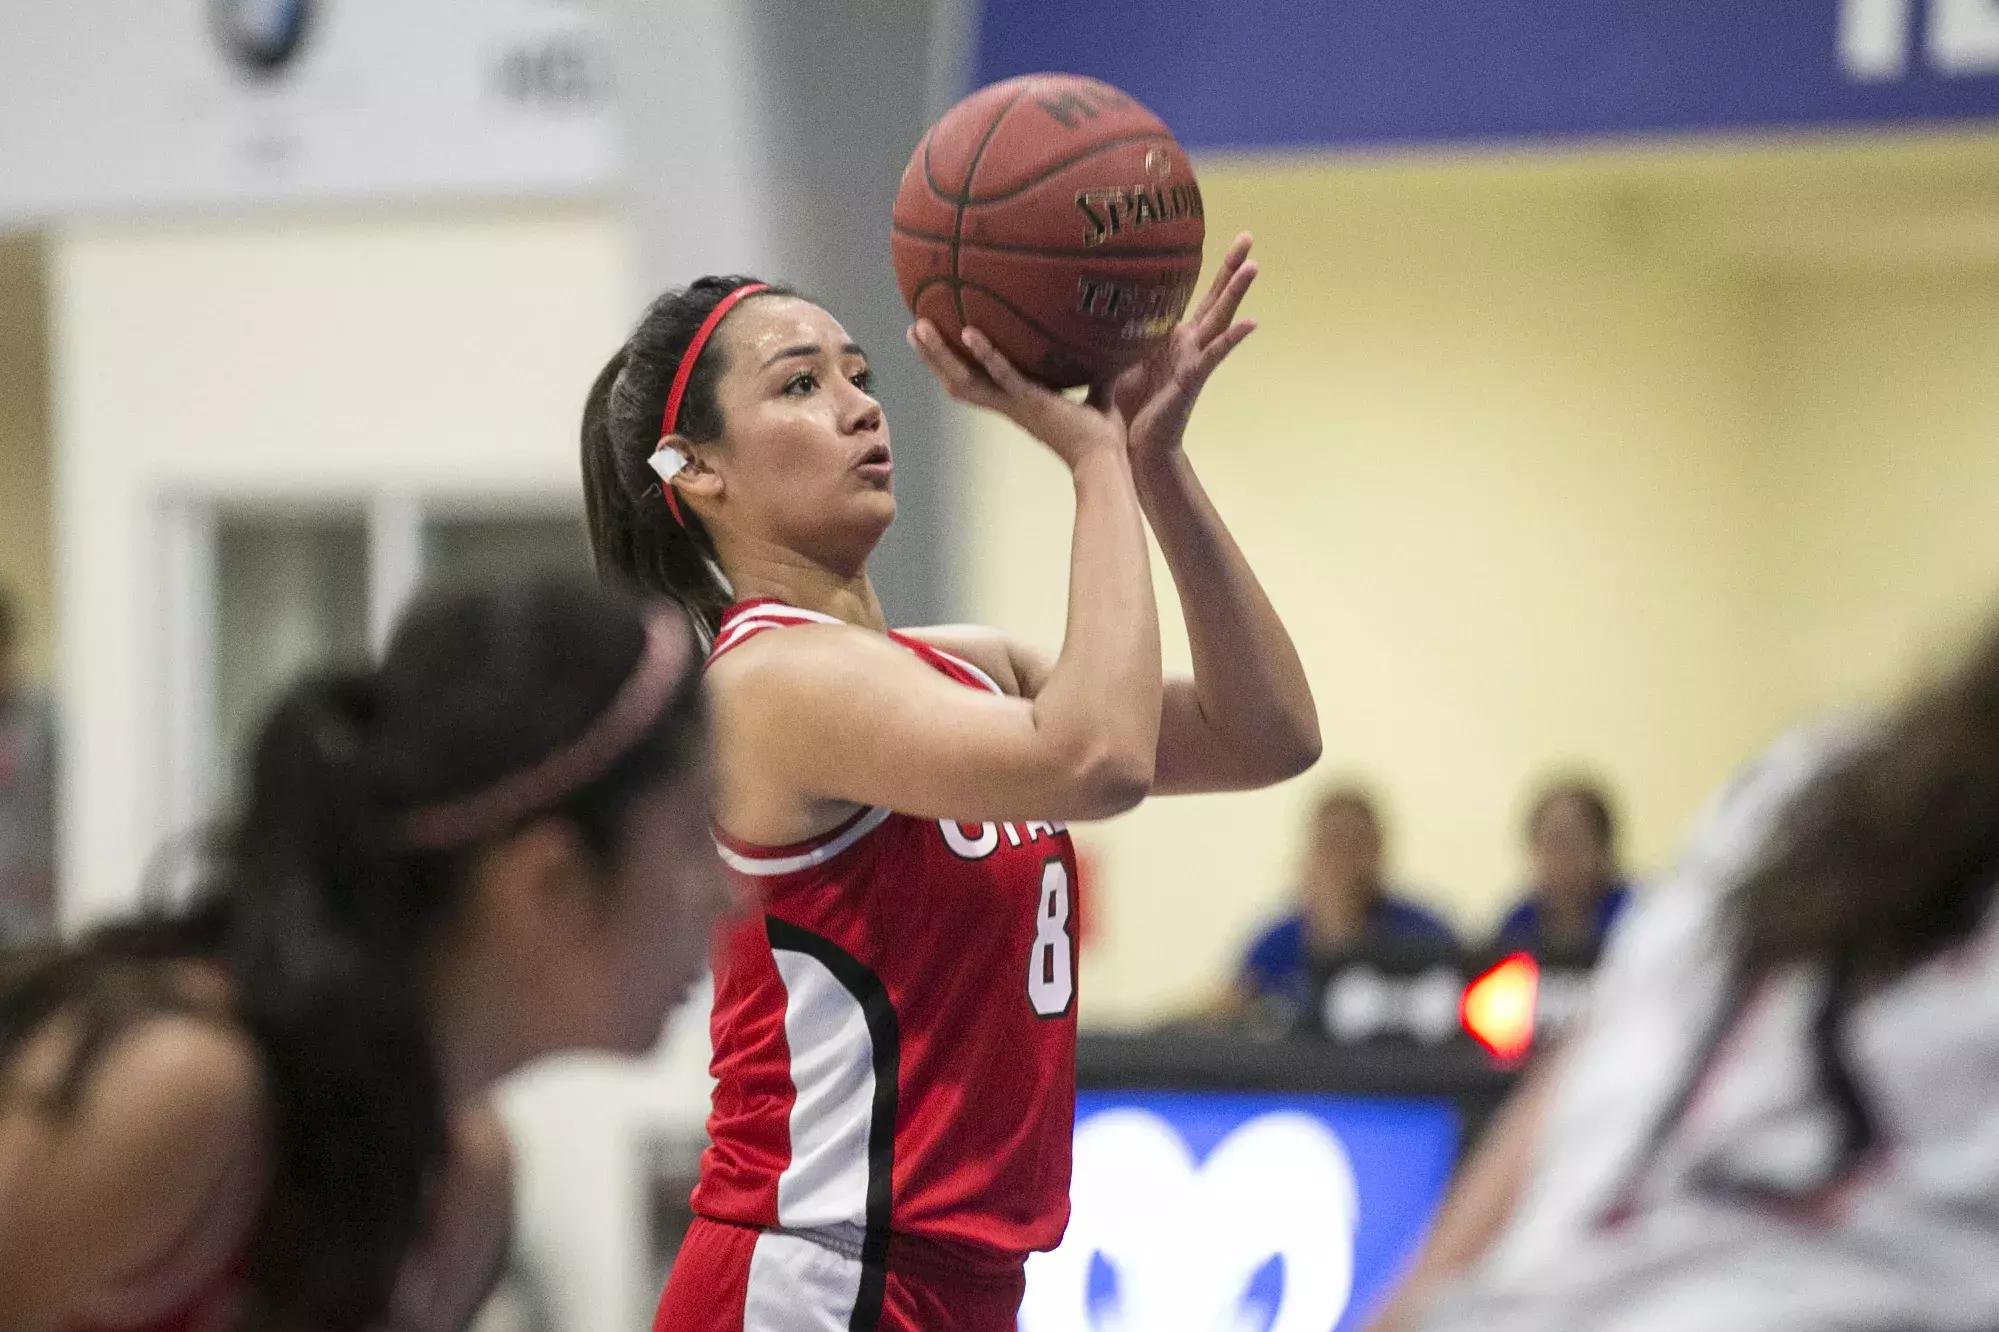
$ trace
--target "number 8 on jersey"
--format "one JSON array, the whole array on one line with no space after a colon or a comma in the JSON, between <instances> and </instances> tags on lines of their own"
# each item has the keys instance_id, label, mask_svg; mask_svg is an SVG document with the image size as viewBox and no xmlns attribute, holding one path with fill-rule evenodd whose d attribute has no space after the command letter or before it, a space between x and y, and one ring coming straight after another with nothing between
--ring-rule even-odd
<instances>
[{"instance_id":1,"label":"number 8 on jersey","mask_svg":"<svg viewBox=\"0 0 1999 1332\"><path fill-rule=\"evenodd\" d=\"M1065 1016L1074 997L1073 962L1073 943L1069 927L1071 916L1070 877L1062 860L1053 857L1044 863L1036 922L1036 933L1029 960L1027 986L1030 1005L1038 1017Z\"/></svg>"}]
</instances>

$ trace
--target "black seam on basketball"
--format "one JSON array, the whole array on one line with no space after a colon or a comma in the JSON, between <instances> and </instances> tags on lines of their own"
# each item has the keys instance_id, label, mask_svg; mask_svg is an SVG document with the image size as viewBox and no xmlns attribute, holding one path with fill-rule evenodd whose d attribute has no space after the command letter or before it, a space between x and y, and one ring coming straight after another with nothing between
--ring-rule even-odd
<instances>
[{"instance_id":1,"label":"black seam on basketball","mask_svg":"<svg viewBox=\"0 0 1999 1332\"><path fill-rule=\"evenodd\" d=\"M1204 254L1204 246L1152 247L1110 250L1102 249L1089 250L1048 246L1035 246L983 241L961 241L957 243L963 248L1021 255L1086 260L1158 259L1200 256ZM952 243L952 237L925 232L892 223L892 233L911 239L936 243Z\"/></svg>"},{"instance_id":2,"label":"black seam on basketball","mask_svg":"<svg viewBox=\"0 0 1999 1332\"><path fill-rule=\"evenodd\" d=\"M965 198L958 201L962 207L971 208L1009 201L1028 191L1059 173L1110 150L1134 143L1149 141L1172 144L1176 142L1170 134L1154 131L1101 141L1085 151L1044 168L1038 175L1002 193L987 195L971 194L969 174Z\"/></svg>"},{"instance_id":3,"label":"black seam on basketball","mask_svg":"<svg viewBox=\"0 0 1999 1332\"><path fill-rule=\"evenodd\" d=\"M1083 347L1053 332L998 292L979 283L961 279L956 283L958 299L962 302L962 290L967 289L977 292L996 302L1052 345L1069 352L1084 361L1095 361L1101 359L1102 349Z\"/></svg>"},{"instance_id":4,"label":"black seam on basketball","mask_svg":"<svg viewBox=\"0 0 1999 1332\"><path fill-rule=\"evenodd\" d=\"M923 174L926 186L931 193L941 198L950 197L938 186L931 164L932 147L935 125L924 133L920 146Z\"/></svg>"},{"instance_id":5,"label":"black seam on basketball","mask_svg":"<svg viewBox=\"0 0 1999 1332\"><path fill-rule=\"evenodd\" d=\"M923 294L932 287L942 284L955 288L963 284L961 279L949 276L935 276L920 280L909 294L907 299L913 310Z\"/></svg>"},{"instance_id":6,"label":"black seam on basketball","mask_svg":"<svg viewBox=\"0 0 1999 1332\"><path fill-rule=\"evenodd\" d=\"M995 114L970 158L966 170L963 188L967 199L970 195L978 164L1001 124L1014 107L1027 95L1027 88L1023 87ZM951 261L953 278L961 278L959 267L959 245L962 235L965 204L962 200L954 200L954 222ZM961 292L954 286L953 297L961 332L966 323Z\"/></svg>"},{"instance_id":7,"label":"black seam on basketball","mask_svg":"<svg viewBox=\"0 0 1999 1332\"><path fill-rule=\"evenodd\" d=\"M1083 361L1097 360L1101 354L1101 349L1085 348L1055 333L994 290L980 283L949 276L935 276L923 280L909 293L908 302L914 309L924 292L936 285L948 285L952 290L954 301L961 309L960 320L963 327L962 292L967 289L977 292L993 300L1038 334L1053 347L1064 351Z\"/></svg>"}]
</instances>

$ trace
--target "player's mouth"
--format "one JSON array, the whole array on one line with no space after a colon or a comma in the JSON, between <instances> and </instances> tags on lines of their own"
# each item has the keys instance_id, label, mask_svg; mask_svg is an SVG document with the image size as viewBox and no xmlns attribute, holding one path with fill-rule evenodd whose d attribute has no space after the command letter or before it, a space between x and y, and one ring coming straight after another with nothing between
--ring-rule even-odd
<instances>
[{"instance_id":1,"label":"player's mouth","mask_svg":"<svg viewBox=\"0 0 1999 1332\"><path fill-rule=\"evenodd\" d=\"M885 443L878 443L866 451L855 465L855 470L868 480L878 483L887 483L893 476L893 463L889 446Z\"/></svg>"}]
</instances>

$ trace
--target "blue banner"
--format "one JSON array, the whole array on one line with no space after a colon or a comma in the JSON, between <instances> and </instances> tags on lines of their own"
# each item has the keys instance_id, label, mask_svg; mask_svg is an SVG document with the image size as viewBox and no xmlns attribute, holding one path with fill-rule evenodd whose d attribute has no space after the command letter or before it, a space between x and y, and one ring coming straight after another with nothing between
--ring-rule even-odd
<instances>
[{"instance_id":1,"label":"blue banner","mask_svg":"<svg viewBox=\"0 0 1999 1332\"><path fill-rule=\"evenodd\" d=\"M1274 1094L1129 1091L1079 1094L1070 1227L1059 1250L1030 1258L1020 1332L1211 1332L1215 1328L1325 1332L1357 1328L1417 1244L1444 1190L1459 1144L1458 1110L1448 1101Z\"/></svg>"},{"instance_id":2,"label":"blue banner","mask_svg":"<svg viewBox=\"0 0 1999 1332\"><path fill-rule=\"evenodd\" d=\"M1100 77L1138 96L1193 149L1298 149L1870 125L1999 117L1999 0L1339 0L986 0L977 64L980 83L1029 72L1058 70Z\"/></svg>"}]
</instances>

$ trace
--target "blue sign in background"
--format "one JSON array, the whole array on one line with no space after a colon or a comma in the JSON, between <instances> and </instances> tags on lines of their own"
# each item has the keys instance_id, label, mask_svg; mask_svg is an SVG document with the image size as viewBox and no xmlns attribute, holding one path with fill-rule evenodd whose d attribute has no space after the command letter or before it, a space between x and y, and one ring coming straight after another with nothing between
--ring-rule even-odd
<instances>
[{"instance_id":1,"label":"blue sign in background","mask_svg":"<svg viewBox=\"0 0 1999 1332\"><path fill-rule=\"evenodd\" d=\"M1999 58L1974 41L1940 57L1928 41L1940 5L1996 7L1988 0L1802 0L1250 0L1229 4L1203 0L988 0L982 15L977 69L981 83L1027 72L1058 70L1102 77L1141 98L1195 149L1281 149L1864 124L1999 116ZM1864 19L1900 61L1887 67L1842 56L1842 33Z\"/></svg>"},{"instance_id":2,"label":"blue sign in background","mask_svg":"<svg viewBox=\"0 0 1999 1332\"><path fill-rule=\"evenodd\" d=\"M1353 1292L1339 1330L1356 1329L1413 1252L1442 1197L1458 1152L1461 1129L1458 1109L1447 1100L1354 1097L1300 1094L1120 1091L1087 1091L1077 1094L1077 1125L1108 1109L1127 1108L1147 1111L1168 1123L1185 1142L1198 1166L1233 1131L1255 1118L1278 1111L1302 1113L1323 1122L1344 1145L1353 1171L1359 1201L1353 1260Z\"/></svg>"}]
</instances>

